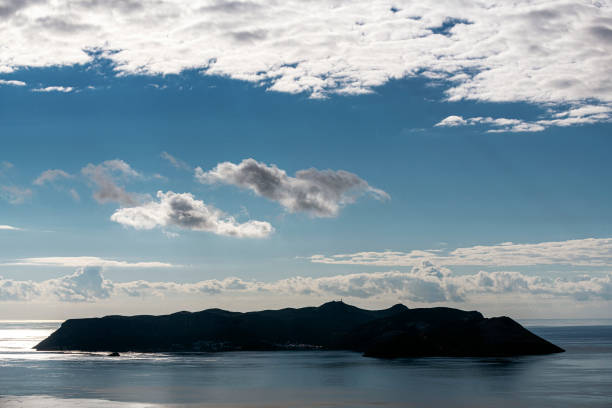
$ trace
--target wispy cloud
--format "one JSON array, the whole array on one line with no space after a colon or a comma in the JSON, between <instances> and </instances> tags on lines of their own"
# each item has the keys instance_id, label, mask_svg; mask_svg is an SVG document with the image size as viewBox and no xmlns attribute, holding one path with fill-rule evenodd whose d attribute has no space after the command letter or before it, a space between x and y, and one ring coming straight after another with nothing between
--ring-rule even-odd
<instances>
[{"instance_id":1,"label":"wispy cloud","mask_svg":"<svg viewBox=\"0 0 612 408\"><path fill-rule=\"evenodd\" d=\"M567 265L578 266L612 266L612 238L591 238L576 240L546 242L531 244L520 244L511 242L487 246L483 245L454 249L445 254L438 250L415 250L407 252L396 251L364 252L326 256L322 255L313 255L309 259L314 263L356 265L397 266L412 266L424 261L430 261L440 265L493 266Z\"/></svg>"},{"instance_id":2,"label":"wispy cloud","mask_svg":"<svg viewBox=\"0 0 612 408\"><path fill-rule=\"evenodd\" d=\"M5 263L2 265L27 266L51 266L74 267L97 266L111 268L115 267L122 268L170 268L177 265L169 263L154 261L144 261L132 262L121 260L108 259L92 256L78 256L74 257L37 257L23 258L10 262Z\"/></svg>"},{"instance_id":3,"label":"wispy cloud","mask_svg":"<svg viewBox=\"0 0 612 408\"><path fill-rule=\"evenodd\" d=\"M10 203L15 205L22 204L32 196L32 190L27 188L22 188L17 186L11 185L4 185L0 187L0 199L3 199Z\"/></svg>"},{"instance_id":4,"label":"wispy cloud","mask_svg":"<svg viewBox=\"0 0 612 408\"><path fill-rule=\"evenodd\" d=\"M0 85L20 86L26 86L26 83L22 81L16 80L8 80L0 79Z\"/></svg>"},{"instance_id":5,"label":"wispy cloud","mask_svg":"<svg viewBox=\"0 0 612 408\"><path fill-rule=\"evenodd\" d=\"M45 183L49 183L59 179L66 178L72 178L73 176L64 171L60 169L50 169L41 173L33 182L33 184L41 186L45 184Z\"/></svg>"},{"instance_id":6,"label":"wispy cloud","mask_svg":"<svg viewBox=\"0 0 612 408\"><path fill-rule=\"evenodd\" d=\"M37 88L32 89L32 92L38 92L47 93L51 92L68 93L73 91L74 89L73 87L55 86L47 86L49 87Z\"/></svg>"},{"instance_id":7,"label":"wispy cloud","mask_svg":"<svg viewBox=\"0 0 612 408\"><path fill-rule=\"evenodd\" d=\"M163 151L160 156L162 158L168 161L174 168L190 171L192 170L192 168L189 164L184 161L177 158L170 154L165 151Z\"/></svg>"},{"instance_id":8,"label":"wispy cloud","mask_svg":"<svg viewBox=\"0 0 612 408\"><path fill-rule=\"evenodd\" d=\"M462 116L452 115L445 118L436 124L437 127L452 127L478 125L483 125L489 128L488 133L499 133L538 132L542 131L552 126L564 127L576 125L591 124L601 122L612 122L612 107L604 105L583 105L567 110L551 113L548 118L534 121L527 121L516 119L484 117L479 117L463 118Z\"/></svg>"},{"instance_id":9,"label":"wispy cloud","mask_svg":"<svg viewBox=\"0 0 612 408\"><path fill-rule=\"evenodd\" d=\"M89 164L82 169L81 173L95 186L96 190L93 195L95 200L101 203L114 202L127 206L133 206L138 205L140 201L138 195L134 193L127 192L124 187L118 184L118 182L133 178L140 178L141 174L132 168L129 164L122 160L115 159L105 161L97 165Z\"/></svg>"},{"instance_id":10,"label":"wispy cloud","mask_svg":"<svg viewBox=\"0 0 612 408\"><path fill-rule=\"evenodd\" d=\"M22 229L20 228L9 225L0 225L0 230L17 231Z\"/></svg>"},{"instance_id":11,"label":"wispy cloud","mask_svg":"<svg viewBox=\"0 0 612 408\"><path fill-rule=\"evenodd\" d=\"M354 202L356 196L367 193L378 199L385 200L391 197L385 192L371 186L364 180L352 173L342 170L318 170L314 168L296 171L295 177L288 176L285 171L273 165L268 165L249 158L238 164L227 162L220 163L208 172L197 166L195 173L196 179L202 183L208 184L223 183L250 190L256 194L277 202L290 212L305 212L317 217L331 217L336 216L342 206Z\"/></svg>"},{"instance_id":12,"label":"wispy cloud","mask_svg":"<svg viewBox=\"0 0 612 408\"><path fill-rule=\"evenodd\" d=\"M252 220L241 223L214 207L194 198L192 194L188 193L177 194L171 191L165 192L160 191L156 194L159 201L153 201L137 206L119 209L111 216L111 220L129 227L148 230L158 227L174 227L187 230L206 231L219 235L232 236L240 238L263 238L274 232L274 228L268 222Z\"/></svg>"}]
</instances>

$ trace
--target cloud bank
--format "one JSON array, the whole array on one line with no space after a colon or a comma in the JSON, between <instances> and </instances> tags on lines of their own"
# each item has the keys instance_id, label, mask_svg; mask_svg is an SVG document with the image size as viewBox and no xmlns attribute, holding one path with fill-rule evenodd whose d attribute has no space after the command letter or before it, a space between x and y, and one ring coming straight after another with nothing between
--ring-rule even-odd
<instances>
[{"instance_id":1,"label":"cloud bank","mask_svg":"<svg viewBox=\"0 0 612 408\"><path fill-rule=\"evenodd\" d=\"M111 216L111 220L120 224L137 229L148 230L158 227L176 227L180 229L211 232L218 235L232 236L242 238L263 238L274 232L274 228L268 222L252 220L241 223L214 207L194 198L192 194L188 193L177 194L171 191L166 192L158 191L157 195L158 201L152 201L139 206L120 208Z\"/></svg>"},{"instance_id":2,"label":"cloud bank","mask_svg":"<svg viewBox=\"0 0 612 408\"><path fill-rule=\"evenodd\" d=\"M531 244L519 244L510 242L487 246L483 245L454 249L445 254L438 250L415 250L408 252L391 251L373 252L360 252L349 254L341 254L326 256L317 254L310 257L310 262L328 264L365 265L390 266L412 266L424 261L430 261L440 265L471 266L516 266L549 265L594 266L612 266L612 238L588 238L588 239L547 242Z\"/></svg>"},{"instance_id":3,"label":"cloud bank","mask_svg":"<svg viewBox=\"0 0 612 408\"><path fill-rule=\"evenodd\" d=\"M466 99L485 101L584 105L586 100L604 104L612 102L612 88L608 67L612 66L612 6L606 1L574 0L522 0L510 2L467 2L456 0L428 0L392 3L383 0L323 1L309 2L290 0L281 2L212 0L143 0L115 1L65 0L11 1L2 6L3 33L0 43L0 72L9 72L22 67L45 67L88 63L101 56L112 61L118 74L175 74L187 69L197 69L206 75L219 75L261 84L273 91L295 93L304 92L318 98L332 93L349 94L366 93L390 80L410 76L422 76L445 84L447 97L451 101Z\"/></svg>"},{"instance_id":4,"label":"cloud bank","mask_svg":"<svg viewBox=\"0 0 612 408\"><path fill-rule=\"evenodd\" d=\"M272 282L247 281L233 277L220 280L207 280L191 283L134 281L128 282L112 282L103 278L101 267L93 266L78 269L73 274L40 282L0 279L0 301L18 301L39 300L73 302L93 302L116 297L181 296L193 295L197 296L250 295L268 296L272 294L320 296L364 299L385 297L420 303L463 302L484 295L514 296L518 294L535 295L539 297L568 297L579 301L594 300L612 300L612 274L601 276L580 276L573 279L547 278L526 275L518 272L479 272L474 274L455 276L447 269L428 262L422 262L409 272L394 271L370 273L360 273L316 278L299 276Z\"/></svg>"},{"instance_id":5,"label":"cloud bank","mask_svg":"<svg viewBox=\"0 0 612 408\"><path fill-rule=\"evenodd\" d=\"M227 162L219 163L214 169L205 172L198 166L195 171L195 178L203 184L213 184L218 183L234 185L240 188L250 190L256 194L277 202L290 212L305 212L316 217L335 217L343 205L354 202L356 196L366 193L382 200L391 198L386 192L372 187L364 180L352 173L342 170L337 171L329 170L306 169L297 171L294 177L288 176L285 171L273 165L267 165L250 158L238 164Z\"/></svg>"}]
</instances>

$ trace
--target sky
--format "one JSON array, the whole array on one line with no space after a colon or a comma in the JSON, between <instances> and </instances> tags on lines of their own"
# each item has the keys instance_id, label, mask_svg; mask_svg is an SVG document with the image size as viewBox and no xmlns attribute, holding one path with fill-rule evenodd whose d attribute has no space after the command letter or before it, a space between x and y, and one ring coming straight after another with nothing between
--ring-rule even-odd
<instances>
[{"instance_id":1,"label":"sky","mask_svg":"<svg viewBox=\"0 0 612 408\"><path fill-rule=\"evenodd\" d=\"M0 319L60 319L111 314L154 314L219 307L239 311L315 305L338 299L366 308L384 308L400 302L410 307L446 306L520 318L612 318L612 159L612 6L609 1L340 1L30 0L0 0Z\"/></svg>"}]
</instances>

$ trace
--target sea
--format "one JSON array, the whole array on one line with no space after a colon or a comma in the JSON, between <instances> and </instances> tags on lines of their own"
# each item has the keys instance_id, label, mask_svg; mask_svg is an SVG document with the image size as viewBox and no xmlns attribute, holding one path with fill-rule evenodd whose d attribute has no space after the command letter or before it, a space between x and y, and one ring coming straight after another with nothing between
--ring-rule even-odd
<instances>
[{"instance_id":1,"label":"sea","mask_svg":"<svg viewBox=\"0 0 612 408\"><path fill-rule=\"evenodd\" d=\"M90 407L110 408L145 407L378 407L514 407L612 407L612 320L535 320L522 322L529 330L566 349L565 353L551 355L504 358L416 358L389 360L368 358L354 352L310 351L241 352L185 354L176 353L158 354L127 353L111 358L106 353L38 352L31 348L59 327L60 321L0 321L0 408L49 407L57 408Z\"/></svg>"}]
</instances>

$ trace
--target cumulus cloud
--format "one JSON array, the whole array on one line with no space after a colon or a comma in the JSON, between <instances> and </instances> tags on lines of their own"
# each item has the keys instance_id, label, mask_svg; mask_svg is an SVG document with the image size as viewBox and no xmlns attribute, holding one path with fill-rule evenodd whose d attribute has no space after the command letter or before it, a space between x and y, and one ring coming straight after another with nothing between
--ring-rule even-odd
<instances>
[{"instance_id":1,"label":"cumulus cloud","mask_svg":"<svg viewBox=\"0 0 612 408\"><path fill-rule=\"evenodd\" d=\"M12 262L6 263L3 265L32 266L56 266L69 267L92 266L106 267L135 268L167 268L177 266L170 263L151 261L129 262L127 261L101 258L92 256L79 256L75 257L38 257L22 258Z\"/></svg>"},{"instance_id":2,"label":"cumulus cloud","mask_svg":"<svg viewBox=\"0 0 612 408\"><path fill-rule=\"evenodd\" d=\"M47 86L49 87L31 89L34 92L39 92L46 93L53 92L68 93L73 91L74 89L73 87L55 86Z\"/></svg>"},{"instance_id":3,"label":"cumulus cloud","mask_svg":"<svg viewBox=\"0 0 612 408\"><path fill-rule=\"evenodd\" d=\"M0 85L20 86L25 86L26 84L25 82L17 80L8 80L0 79Z\"/></svg>"},{"instance_id":4,"label":"cumulus cloud","mask_svg":"<svg viewBox=\"0 0 612 408\"><path fill-rule=\"evenodd\" d=\"M100 266L89 266L77 269L73 274L40 282L28 281L19 281L4 279L0 278L0 301L27 301L38 298L68 302L75 302L92 301L109 298L113 292L113 285L110 281L103 279Z\"/></svg>"},{"instance_id":5,"label":"cumulus cloud","mask_svg":"<svg viewBox=\"0 0 612 408\"><path fill-rule=\"evenodd\" d=\"M296 171L295 177L288 176L285 171L273 165L267 165L250 158L238 164L227 162L220 163L210 171L204 172L201 167L196 167L195 178L202 183L208 184L221 183L228 184L252 191L256 194L278 202L286 209L291 212L305 212L318 217L331 217L336 216L343 205L354 202L356 196L367 193L381 200L388 199L389 195L384 191L372 187L364 180L352 173L342 170L318 170L314 168Z\"/></svg>"},{"instance_id":6,"label":"cumulus cloud","mask_svg":"<svg viewBox=\"0 0 612 408\"><path fill-rule=\"evenodd\" d=\"M72 176L66 172L60 169L50 169L41 173L33 182L33 184L41 186L45 184L45 183L49 183L63 178L72 178Z\"/></svg>"},{"instance_id":7,"label":"cumulus cloud","mask_svg":"<svg viewBox=\"0 0 612 408\"><path fill-rule=\"evenodd\" d=\"M163 151L160 156L164 159L168 161L172 166L178 169L186 170L191 171L192 169L190 165L183 161L166 152L167 151Z\"/></svg>"},{"instance_id":8,"label":"cumulus cloud","mask_svg":"<svg viewBox=\"0 0 612 408\"><path fill-rule=\"evenodd\" d=\"M118 184L118 182L141 177L140 173L134 170L129 164L122 160L115 159L105 161L98 165L90 164L81 169L81 173L92 183L94 184L97 190L94 193L95 200L101 203L115 202L125 206L131 206L138 205L139 201L139 197L135 194L126 191L124 187Z\"/></svg>"},{"instance_id":9,"label":"cumulus cloud","mask_svg":"<svg viewBox=\"0 0 612 408\"><path fill-rule=\"evenodd\" d=\"M444 253L438 250L415 250L408 252L395 251L369 252L361 252L328 256L318 254L310 257L311 262L329 264L369 265L386 266L413 266L425 260L441 265L492 266L566 265L579 266L612 266L612 238L590 238L586 239L546 242L531 244L520 244L510 242L487 246L483 245L455 249Z\"/></svg>"},{"instance_id":10,"label":"cumulus cloud","mask_svg":"<svg viewBox=\"0 0 612 408\"><path fill-rule=\"evenodd\" d=\"M484 125L489 127L488 133L519 132L537 132L542 131L549 127L554 126L564 127L576 125L591 124L601 122L612 122L612 106L604 105L584 105L575 107L571 109L551 113L549 118L529 122L517 119L484 117L478 117L464 118L460 116L451 115L436 124L437 127L451 127L475 125Z\"/></svg>"},{"instance_id":11,"label":"cumulus cloud","mask_svg":"<svg viewBox=\"0 0 612 408\"><path fill-rule=\"evenodd\" d=\"M109 281L104 279L101 273L101 267L97 266L89 266L87 267L79 268L76 272L70 275L44 282L43 288L54 295L61 301L89 301L93 299L104 299L111 296L113 289L113 284Z\"/></svg>"},{"instance_id":12,"label":"cumulus cloud","mask_svg":"<svg viewBox=\"0 0 612 408\"><path fill-rule=\"evenodd\" d=\"M554 297L569 297L580 301L591 300L612 300L612 275L596 276L580 276L574 279L548 278L527 275L517 272L481 272L465 275L453 275L450 270L423 261L408 272L393 271L370 273L359 273L315 278L298 276L271 282L249 281L234 277L207 280L191 283L137 281L123 282L112 282L103 278L100 267L79 268L74 274L41 282L7 280L0 278L0 300L10 300L14 301L40 299L66 301L94 301L121 296L137 297L156 296L216 295L247 294L265 296L271 294L320 296L364 299L385 297L420 303L463 302L480 295L512 295L521 294Z\"/></svg>"},{"instance_id":13,"label":"cumulus cloud","mask_svg":"<svg viewBox=\"0 0 612 408\"><path fill-rule=\"evenodd\" d=\"M390 5L389 1L373 0L307 2L291 0L282 2L197 0L138 0L105 2L85 0L11 1L2 7L3 35L0 41L0 72L10 72L21 67L41 67L87 63L100 56L111 59L118 74L174 74L186 69L197 69L207 75L219 75L261 84L274 91L294 93L305 92L314 97L323 97L331 93L356 94L368 92L392 79L419 75L446 84L447 98L452 101L467 99L503 102L523 101L548 104L583 103L583 101L609 102L612 98L608 67L612 65L612 44L610 40L612 8L608 2L579 0L525 0L495 3L427 0Z\"/></svg>"},{"instance_id":14,"label":"cumulus cloud","mask_svg":"<svg viewBox=\"0 0 612 408\"><path fill-rule=\"evenodd\" d=\"M252 220L241 223L234 218L225 214L220 210L214 207L194 198L191 193L175 193L171 191L166 192L158 191L157 195L158 201L153 201L137 206L119 209L111 216L111 220L126 226L147 230L159 227L176 227L182 229L211 232L215 234L243 238L262 238L271 234L275 230L268 222Z\"/></svg>"}]
</instances>

